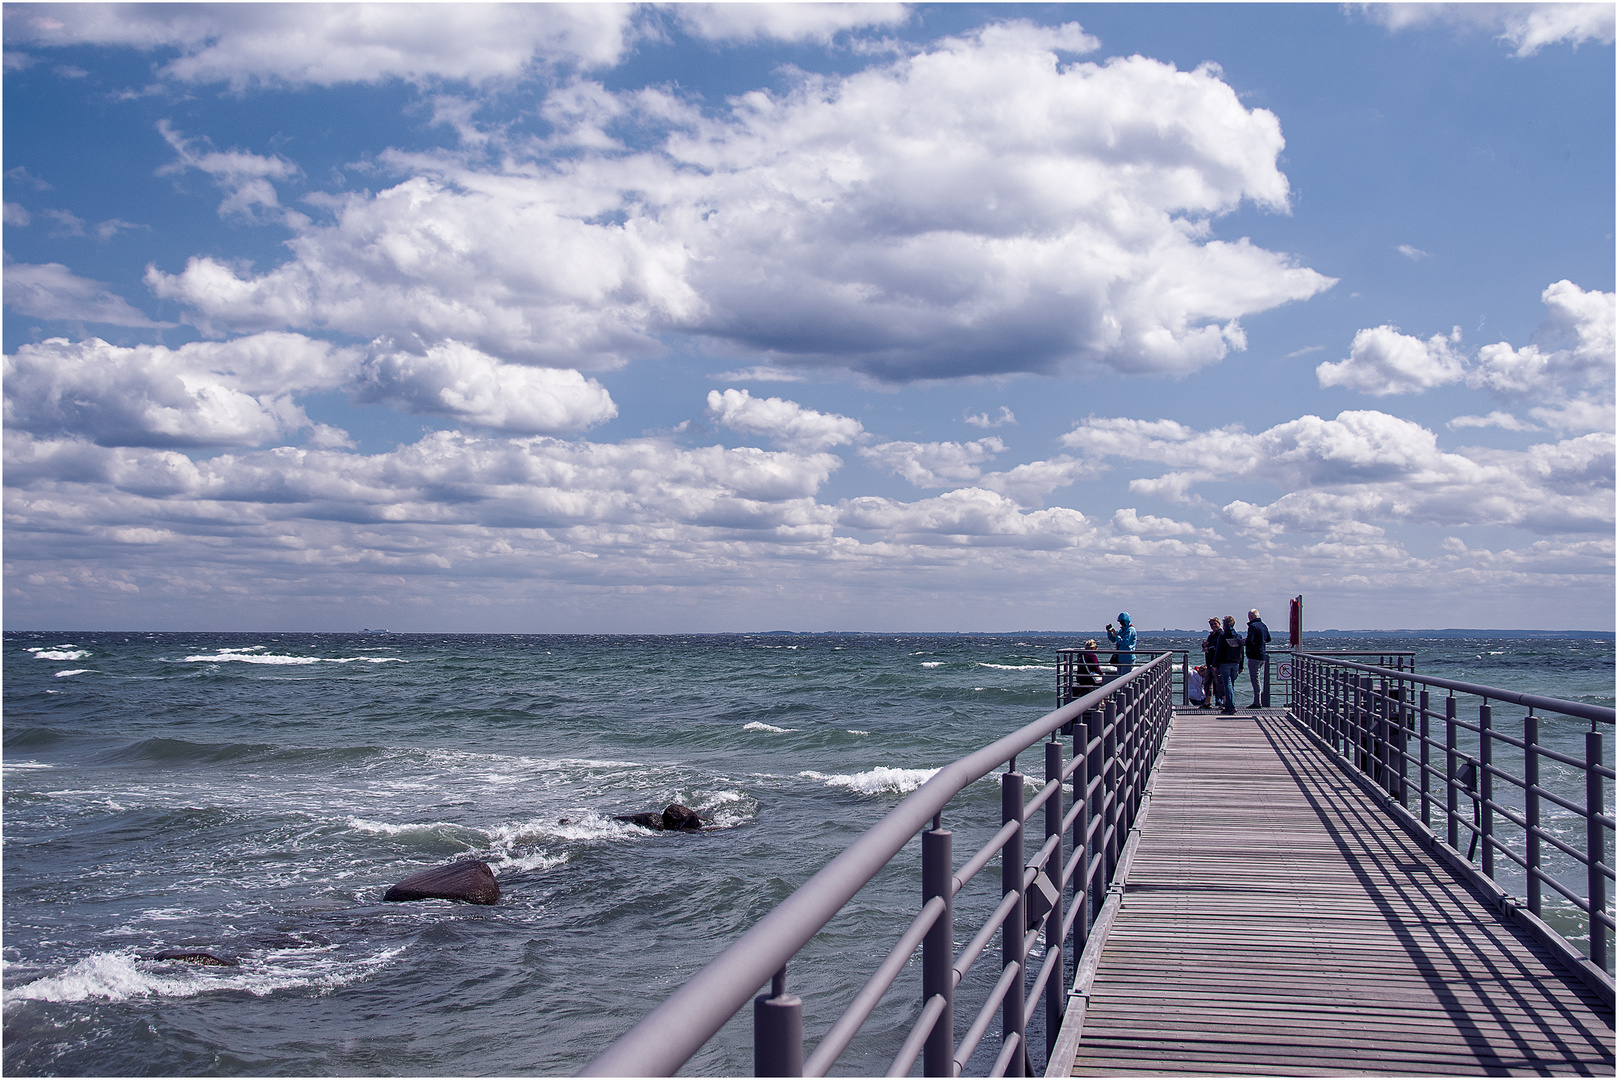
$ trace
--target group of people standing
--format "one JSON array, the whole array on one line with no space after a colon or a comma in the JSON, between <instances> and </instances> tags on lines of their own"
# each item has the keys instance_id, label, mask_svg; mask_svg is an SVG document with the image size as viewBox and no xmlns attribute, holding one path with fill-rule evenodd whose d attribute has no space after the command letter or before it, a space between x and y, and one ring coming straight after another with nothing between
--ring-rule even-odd
<instances>
[{"instance_id":1,"label":"group of people standing","mask_svg":"<svg viewBox=\"0 0 1618 1080\"><path fill-rule=\"evenodd\" d=\"M1225 715L1236 712L1235 682L1243 667L1247 667L1253 693L1249 708L1257 708L1261 705L1260 671L1264 664L1271 635L1256 608L1249 612L1246 635L1236 632L1234 616L1212 617L1208 620L1210 631L1203 644L1205 664L1191 673L1188 683L1188 696L1192 704L1204 708L1221 707Z\"/></svg>"},{"instance_id":2,"label":"group of people standing","mask_svg":"<svg viewBox=\"0 0 1618 1080\"><path fill-rule=\"evenodd\" d=\"M1260 672L1264 665L1271 636L1257 609L1250 609L1245 635L1236 631L1234 616L1212 617L1208 620L1210 631L1203 644L1205 664L1194 668L1188 678L1188 697L1193 705L1204 708L1222 707L1225 714L1235 714L1235 681L1245 665L1248 670L1254 697L1248 708L1258 708L1261 703ZM1138 637L1129 612L1119 612L1116 626L1110 622L1106 625L1106 635L1114 651L1109 659L1119 676L1133 670ZM1090 638L1084 645L1077 680L1080 685L1100 685L1104 680L1096 640Z\"/></svg>"}]
</instances>

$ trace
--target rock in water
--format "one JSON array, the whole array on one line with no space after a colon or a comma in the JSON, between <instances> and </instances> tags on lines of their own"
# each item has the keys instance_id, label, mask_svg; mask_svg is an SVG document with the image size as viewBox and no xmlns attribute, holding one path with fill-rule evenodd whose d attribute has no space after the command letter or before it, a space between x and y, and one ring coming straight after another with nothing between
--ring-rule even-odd
<instances>
[{"instance_id":1,"label":"rock in water","mask_svg":"<svg viewBox=\"0 0 1618 1080\"><path fill-rule=\"evenodd\" d=\"M689 831L701 829L704 823L695 810L678 803L666 807L662 814L662 825L664 829Z\"/></svg>"},{"instance_id":2,"label":"rock in water","mask_svg":"<svg viewBox=\"0 0 1618 1080\"><path fill-rule=\"evenodd\" d=\"M180 961L204 966L237 967L237 962L200 950L189 950L172 949L160 951L151 958L160 961Z\"/></svg>"},{"instance_id":3,"label":"rock in water","mask_svg":"<svg viewBox=\"0 0 1618 1080\"><path fill-rule=\"evenodd\" d=\"M664 827L663 818L661 814L653 812L643 812L629 815L616 815L615 820L623 821L656 831L661 831Z\"/></svg>"},{"instance_id":4,"label":"rock in water","mask_svg":"<svg viewBox=\"0 0 1618 1080\"><path fill-rule=\"evenodd\" d=\"M498 883L488 865L480 860L468 859L451 864L426 870L410 876L388 889L383 898L384 901L412 901L426 899L459 900L477 904L492 905L496 903L500 894Z\"/></svg>"}]
</instances>

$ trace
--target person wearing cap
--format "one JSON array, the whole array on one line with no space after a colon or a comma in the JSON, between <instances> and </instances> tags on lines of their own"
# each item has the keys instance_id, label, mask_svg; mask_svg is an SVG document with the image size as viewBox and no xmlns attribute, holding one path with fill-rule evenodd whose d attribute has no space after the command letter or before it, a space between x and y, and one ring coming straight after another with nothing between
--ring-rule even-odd
<instances>
[{"instance_id":1,"label":"person wearing cap","mask_svg":"<svg viewBox=\"0 0 1618 1080\"><path fill-rule=\"evenodd\" d=\"M1112 623L1107 623L1106 632L1116 651L1117 674L1122 675L1131 671L1134 663L1134 651L1138 636L1132 625L1131 616L1126 612L1120 612L1118 616L1118 628L1116 632Z\"/></svg>"}]
</instances>

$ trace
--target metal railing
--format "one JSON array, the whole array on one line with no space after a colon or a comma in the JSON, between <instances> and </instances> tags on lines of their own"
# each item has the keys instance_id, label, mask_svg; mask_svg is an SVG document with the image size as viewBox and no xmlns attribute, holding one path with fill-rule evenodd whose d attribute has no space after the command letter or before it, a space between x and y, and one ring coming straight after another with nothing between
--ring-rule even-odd
<instances>
[{"instance_id":1,"label":"metal railing","mask_svg":"<svg viewBox=\"0 0 1618 1080\"><path fill-rule=\"evenodd\" d=\"M1609 860L1614 823L1609 799L1615 774L1602 726L1614 724L1614 709L1303 653L1294 658L1294 718L1335 756L1378 788L1453 866L1485 890L1510 917L1527 911L1526 925L1612 1003L1614 870Z\"/></svg>"},{"instance_id":2,"label":"metal railing","mask_svg":"<svg viewBox=\"0 0 1618 1080\"><path fill-rule=\"evenodd\" d=\"M1067 956L1082 953L1123 853L1172 716L1170 657L1163 654L967 757L946 765L588 1065L583 1075L671 1076L768 982L769 991L754 998L754 1074L822 1076L829 1071L920 948L922 955L918 1017L893 1059L887 1075L906 1075L919 1057L927 1076L959 1076L1000 1015L999 1051L987 1075L1026 1074L1031 1061L1027 1031L1044 1003L1045 1052L1048 1057L1067 1005ZM787 989L787 963L919 834L921 851L921 910L839 1017L826 1028L806 1060L803 1055L804 1003ZM1000 766L1000 827L983 847L956 866L943 814L953 798ZM954 914L961 893L997 855L1000 863L998 903L957 953ZM1000 974L960 1038L956 1039L956 991L997 935L1000 939ZM1027 801L1016 757L1043 742L1044 786ZM1037 851L1025 859L1025 827L1039 810L1044 811ZM1071 755L1058 737L1071 733ZM1032 958L1043 955L1038 971L1029 971Z\"/></svg>"}]
</instances>

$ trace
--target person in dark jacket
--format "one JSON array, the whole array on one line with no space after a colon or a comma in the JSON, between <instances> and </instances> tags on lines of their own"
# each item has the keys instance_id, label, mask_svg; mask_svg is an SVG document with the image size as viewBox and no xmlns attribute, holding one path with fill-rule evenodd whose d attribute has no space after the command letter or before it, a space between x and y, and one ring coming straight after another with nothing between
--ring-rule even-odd
<instances>
[{"instance_id":1,"label":"person in dark jacket","mask_svg":"<svg viewBox=\"0 0 1618 1080\"><path fill-rule=\"evenodd\" d=\"M1210 617L1208 620L1209 632L1203 643L1204 661L1207 668L1209 697L1210 704L1223 704L1218 700L1219 690L1217 677L1218 667L1218 641L1221 634L1221 625L1218 617Z\"/></svg>"},{"instance_id":2,"label":"person in dark jacket","mask_svg":"<svg viewBox=\"0 0 1618 1080\"><path fill-rule=\"evenodd\" d=\"M1253 693L1253 700L1248 708L1259 708L1262 700L1260 686L1260 670L1265 664L1267 656L1266 646L1271 640L1271 635L1266 625L1261 619L1257 609L1250 609L1248 615L1247 632L1245 638L1245 649L1249 675Z\"/></svg>"},{"instance_id":3,"label":"person in dark jacket","mask_svg":"<svg viewBox=\"0 0 1618 1080\"><path fill-rule=\"evenodd\" d=\"M1228 715L1236 713L1235 702L1234 681L1242 668L1244 643L1241 635L1236 632L1234 617L1226 615L1223 621L1223 626L1217 642L1219 690L1222 698L1224 714Z\"/></svg>"}]
</instances>

